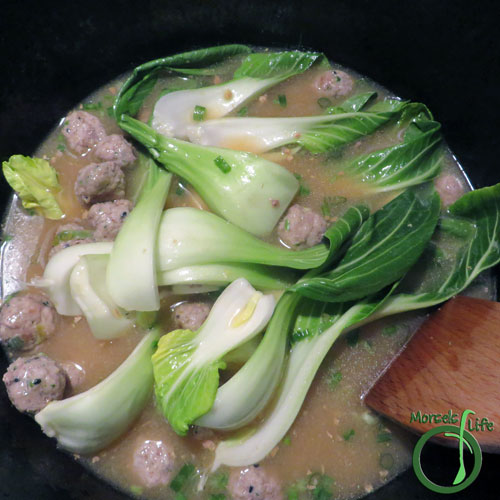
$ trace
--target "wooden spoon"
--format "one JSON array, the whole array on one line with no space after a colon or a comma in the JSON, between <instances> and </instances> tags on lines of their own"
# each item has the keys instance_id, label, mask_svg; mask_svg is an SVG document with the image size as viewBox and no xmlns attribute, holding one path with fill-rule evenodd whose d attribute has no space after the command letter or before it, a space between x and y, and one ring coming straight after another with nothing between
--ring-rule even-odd
<instances>
[{"instance_id":1,"label":"wooden spoon","mask_svg":"<svg viewBox=\"0 0 500 500\"><path fill-rule=\"evenodd\" d=\"M450 411L458 415L458 422L452 425L460 426L460 417L467 408L477 413L468 417L472 426L486 418L493 423L493 430L489 432L484 424L482 432L472 431L484 451L500 452L500 303L480 299L458 296L448 302L428 319L415 334L406 347L366 394L365 401L368 406L389 418L418 433L423 433L444 423L426 423L415 421L410 423L411 415L420 410L421 414L446 414ZM440 433L438 441L451 446L457 446L457 438L446 438Z\"/></svg>"}]
</instances>

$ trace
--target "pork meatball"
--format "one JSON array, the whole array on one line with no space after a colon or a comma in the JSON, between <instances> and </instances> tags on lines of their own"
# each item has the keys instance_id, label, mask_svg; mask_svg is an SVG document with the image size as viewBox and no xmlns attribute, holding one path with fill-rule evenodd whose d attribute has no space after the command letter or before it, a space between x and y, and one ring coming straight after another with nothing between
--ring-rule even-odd
<instances>
[{"instance_id":1,"label":"pork meatball","mask_svg":"<svg viewBox=\"0 0 500 500\"><path fill-rule=\"evenodd\" d=\"M320 242L326 230L327 226L326 222L321 215L313 211L298 204L291 206L278 225L278 234L283 243L292 248L301 248L312 247Z\"/></svg>"},{"instance_id":2,"label":"pork meatball","mask_svg":"<svg viewBox=\"0 0 500 500\"><path fill-rule=\"evenodd\" d=\"M95 154L98 159L102 161L113 161L120 167L124 167L133 163L136 158L132 146L123 136L116 134L112 134L103 139L97 146L95 150Z\"/></svg>"},{"instance_id":3,"label":"pork meatball","mask_svg":"<svg viewBox=\"0 0 500 500\"><path fill-rule=\"evenodd\" d=\"M72 362L65 362L61 363L61 367L66 377L66 388L67 392L73 391L76 388L82 384L85 379L85 370L79 364Z\"/></svg>"},{"instance_id":4,"label":"pork meatball","mask_svg":"<svg viewBox=\"0 0 500 500\"><path fill-rule=\"evenodd\" d=\"M44 408L49 402L62 399L66 383L66 377L64 372L57 362L44 355L40 354L35 356L27 358L19 358L10 365L3 377L3 381L6 386L8 395L12 403L19 411L24 412L36 413Z\"/></svg>"},{"instance_id":5,"label":"pork meatball","mask_svg":"<svg viewBox=\"0 0 500 500\"><path fill-rule=\"evenodd\" d=\"M459 179L452 175L446 174L437 178L435 182L435 187L439 194L441 198L442 202L444 206L449 206L464 194L464 187Z\"/></svg>"},{"instance_id":6,"label":"pork meatball","mask_svg":"<svg viewBox=\"0 0 500 500\"><path fill-rule=\"evenodd\" d=\"M353 90L354 82L352 78L345 72L338 70L330 70L320 74L314 82L314 87L321 95L333 97L342 97L348 95Z\"/></svg>"},{"instance_id":7,"label":"pork meatball","mask_svg":"<svg viewBox=\"0 0 500 500\"><path fill-rule=\"evenodd\" d=\"M281 488L276 479L270 476L262 467L256 466L252 466L243 470L232 470L229 477L228 486L228 490L233 500L282 500L283 496Z\"/></svg>"},{"instance_id":8,"label":"pork meatball","mask_svg":"<svg viewBox=\"0 0 500 500\"><path fill-rule=\"evenodd\" d=\"M210 305L204 302L185 302L175 307L174 314L176 322L179 328L184 329L188 329L194 331L198 330L207 318L210 311Z\"/></svg>"},{"instance_id":9,"label":"pork meatball","mask_svg":"<svg viewBox=\"0 0 500 500\"><path fill-rule=\"evenodd\" d=\"M125 192L125 177L120 167L113 162L104 162L102 163L92 163L83 168L79 171L75 185L75 193L80 202L85 205L124 198Z\"/></svg>"},{"instance_id":10,"label":"pork meatball","mask_svg":"<svg viewBox=\"0 0 500 500\"><path fill-rule=\"evenodd\" d=\"M54 308L48 299L44 296L40 294L30 293L14 296L3 305L0 312L0 339L4 345L12 349L19 350L26 350L30 349L41 342L47 337L55 332L58 316Z\"/></svg>"},{"instance_id":11,"label":"pork meatball","mask_svg":"<svg viewBox=\"0 0 500 500\"><path fill-rule=\"evenodd\" d=\"M91 231L87 230L81 225L74 223L69 223L59 227L54 238L53 245L49 253L49 258L64 249L75 245L96 242Z\"/></svg>"},{"instance_id":12,"label":"pork meatball","mask_svg":"<svg viewBox=\"0 0 500 500\"><path fill-rule=\"evenodd\" d=\"M175 455L162 441L146 440L134 451L133 462L134 470L144 485L149 488L167 484L171 480L174 467L174 463Z\"/></svg>"},{"instance_id":13,"label":"pork meatball","mask_svg":"<svg viewBox=\"0 0 500 500\"><path fill-rule=\"evenodd\" d=\"M128 200L122 199L109 202L95 204L89 209L88 216L88 220L91 226L95 229L94 236L97 240L114 240L120 229L125 219L133 208L133 204Z\"/></svg>"},{"instance_id":14,"label":"pork meatball","mask_svg":"<svg viewBox=\"0 0 500 500\"><path fill-rule=\"evenodd\" d=\"M65 137L69 148L79 154L85 154L98 143L107 136L104 127L98 118L88 112L82 111L74 111L68 115L63 126L62 133Z\"/></svg>"}]
</instances>

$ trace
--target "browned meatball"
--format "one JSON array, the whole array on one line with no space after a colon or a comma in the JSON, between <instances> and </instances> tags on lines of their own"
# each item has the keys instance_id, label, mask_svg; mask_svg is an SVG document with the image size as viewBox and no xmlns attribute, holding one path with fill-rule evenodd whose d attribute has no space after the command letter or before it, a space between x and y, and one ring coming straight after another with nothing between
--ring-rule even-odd
<instances>
[{"instance_id":1,"label":"browned meatball","mask_svg":"<svg viewBox=\"0 0 500 500\"><path fill-rule=\"evenodd\" d=\"M14 296L3 305L0 312L0 339L8 348L19 350L28 350L43 341L47 337L54 333L58 316L54 308L48 299L44 295L32 293L27 293Z\"/></svg>"},{"instance_id":2,"label":"browned meatball","mask_svg":"<svg viewBox=\"0 0 500 500\"><path fill-rule=\"evenodd\" d=\"M194 331L198 330L207 318L210 311L210 305L204 302L184 302L175 307L174 314L177 325L182 329L188 329Z\"/></svg>"},{"instance_id":3,"label":"browned meatball","mask_svg":"<svg viewBox=\"0 0 500 500\"><path fill-rule=\"evenodd\" d=\"M174 463L175 455L162 441L146 440L135 450L133 458L133 465L135 471L144 485L148 487L153 487L166 484L170 481L174 467Z\"/></svg>"},{"instance_id":4,"label":"browned meatball","mask_svg":"<svg viewBox=\"0 0 500 500\"><path fill-rule=\"evenodd\" d=\"M133 204L128 200L122 199L109 202L95 204L89 209L88 216L88 221L95 230L94 237L98 240L114 240L120 229L125 219L133 208Z\"/></svg>"},{"instance_id":5,"label":"browned meatball","mask_svg":"<svg viewBox=\"0 0 500 500\"><path fill-rule=\"evenodd\" d=\"M280 486L276 479L272 477L260 466L252 466L241 471L236 469L231 471L228 484L228 490L233 500L283 500L283 495Z\"/></svg>"},{"instance_id":6,"label":"browned meatball","mask_svg":"<svg viewBox=\"0 0 500 500\"><path fill-rule=\"evenodd\" d=\"M315 89L321 94L326 96L337 97L347 96L353 89L354 83L352 78L345 72L338 70L330 70L320 74L314 82Z\"/></svg>"},{"instance_id":7,"label":"browned meatball","mask_svg":"<svg viewBox=\"0 0 500 500\"><path fill-rule=\"evenodd\" d=\"M87 152L103 139L106 135L104 127L98 118L88 112L82 111L74 111L67 116L62 132L66 139L69 148L79 154L83 154Z\"/></svg>"},{"instance_id":8,"label":"browned meatball","mask_svg":"<svg viewBox=\"0 0 500 500\"><path fill-rule=\"evenodd\" d=\"M75 223L69 223L59 227L54 238L53 244L54 244L49 253L49 258L51 257L60 251L71 246L82 244L95 242L92 232L80 225Z\"/></svg>"},{"instance_id":9,"label":"browned meatball","mask_svg":"<svg viewBox=\"0 0 500 500\"><path fill-rule=\"evenodd\" d=\"M283 243L292 248L297 248L312 247L320 242L326 230L327 226L326 222L321 215L313 211L298 204L291 206L278 225L278 234Z\"/></svg>"},{"instance_id":10,"label":"browned meatball","mask_svg":"<svg viewBox=\"0 0 500 500\"><path fill-rule=\"evenodd\" d=\"M101 163L92 163L83 168L79 171L75 185L75 193L81 203L86 205L101 202L123 198L125 194L125 177L120 167L113 162L105 162Z\"/></svg>"},{"instance_id":11,"label":"browned meatball","mask_svg":"<svg viewBox=\"0 0 500 500\"><path fill-rule=\"evenodd\" d=\"M446 174L439 177L435 180L435 186L441 198L443 205L446 207L450 205L454 202L461 196L464 194L464 187L462 183L455 175Z\"/></svg>"},{"instance_id":12,"label":"browned meatball","mask_svg":"<svg viewBox=\"0 0 500 500\"><path fill-rule=\"evenodd\" d=\"M97 146L95 150L95 154L97 158L103 161L114 161L119 167L124 167L133 163L136 158L132 146L123 136L116 134L112 134L103 139Z\"/></svg>"},{"instance_id":13,"label":"browned meatball","mask_svg":"<svg viewBox=\"0 0 500 500\"><path fill-rule=\"evenodd\" d=\"M66 377L64 372L57 362L44 355L40 354L35 356L27 358L19 358L10 365L3 377L3 381L6 386L8 395L12 403L19 411L34 413L39 411L45 407L50 401L62 399L66 383Z\"/></svg>"}]
</instances>

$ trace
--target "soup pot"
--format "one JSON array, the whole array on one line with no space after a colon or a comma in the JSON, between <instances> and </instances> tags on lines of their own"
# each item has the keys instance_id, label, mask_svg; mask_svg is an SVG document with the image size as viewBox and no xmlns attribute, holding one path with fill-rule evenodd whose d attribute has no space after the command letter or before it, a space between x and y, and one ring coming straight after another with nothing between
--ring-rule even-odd
<instances>
[{"instance_id":1,"label":"soup pot","mask_svg":"<svg viewBox=\"0 0 500 500\"><path fill-rule=\"evenodd\" d=\"M116 76L147 60L189 49L223 43L246 43L263 46L305 48L323 51L331 59L370 77L405 98L426 103L443 126L445 138L476 187L498 183L499 123L498 58L500 46L495 2L486 0L481 2L420 0L416 2L389 0L270 1L260 0L229 2L214 0L128 1L62 1L40 2L20 0L3 4L0 19L0 52L2 63L0 83L0 156L3 161L14 153L30 154L66 112L89 93ZM100 481L69 456L56 449L55 442L45 437L33 420L18 413L9 403L4 387L0 383L0 490L2 498L20 500L97 499L116 500L128 497ZM442 498L422 486L411 469L366 498L372 500L404 499L409 500ZM438 484L451 484L458 464L457 451L428 444L422 456L423 469ZM499 456L483 454L483 468L478 478L468 489L454 495L456 499L498 499L497 477L500 464ZM3 178L0 182L2 210L9 201L10 192ZM6 359L1 355L1 372L6 370Z\"/></svg>"}]
</instances>

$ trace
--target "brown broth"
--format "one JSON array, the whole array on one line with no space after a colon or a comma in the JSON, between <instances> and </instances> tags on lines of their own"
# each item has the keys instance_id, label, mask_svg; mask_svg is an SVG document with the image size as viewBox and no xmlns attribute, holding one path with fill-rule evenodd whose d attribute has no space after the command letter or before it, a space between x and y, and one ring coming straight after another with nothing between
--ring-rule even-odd
<instances>
[{"instance_id":1,"label":"brown broth","mask_svg":"<svg viewBox=\"0 0 500 500\"><path fill-rule=\"evenodd\" d=\"M361 496L381 486L409 466L413 440L406 432L380 419L364 406L362 396L399 351L424 318L424 314L411 313L389 320L380 321L360 329L356 343L352 334L339 339L321 366L300 413L283 442L278 445L262 463L284 486L316 472L332 476L335 480L335 498L347 499ZM37 155L47 157L59 173L63 189L59 200L67 216L63 222L43 222L40 217L26 217L16 202L12 206L5 230L15 237L3 252L3 297L20 288L43 272L53 235L59 225L75 220L84 222L85 212L73 195L73 186L79 169L93 160L92 154L82 158L60 151L61 137L57 128L38 150ZM188 462L194 463L202 475L206 474L213 456L213 448L223 434L211 433L202 438L177 436L157 410L152 399L133 427L118 441L94 456L82 458L96 473L125 491L149 498L173 498L168 487L146 489L131 466L134 448L143 440L163 440L174 449L178 468ZM395 127L387 126L344 149L336 157L316 156L286 148L263 155L299 175L301 184L306 188L295 201L320 212L326 196L345 198L328 217L333 221L351 205L363 199L375 211L398 193L371 196L363 186L355 185L343 176L342 167L349 158L393 144L399 140ZM92 335L84 318L63 318L56 334L34 350L44 352L58 361L78 363L85 371L86 379L74 392L81 392L95 385L113 371L128 356L143 334L135 328L124 337L111 341L98 341ZM303 116L321 113L312 84L319 71L311 70L267 91L264 98L256 99L248 105L249 116ZM166 207L191 206L207 209L205 204L190 186L177 180L173 184ZM170 307L184 298L163 290L161 322L166 332L174 327ZM117 80L94 94L85 103L110 103L120 84ZM379 100L389 95L387 91L374 83L358 77L354 92L377 90ZM469 186L451 153L447 152L444 171L460 177L465 190ZM109 133L118 132L117 126L103 110L97 113ZM147 120L161 84L149 100L139 116ZM394 466L387 471L380 463L381 454L390 454L394 460ZM488 297L489 283L487 278L475 293ZM272 102L281 94L287 95L287 107L282 107ZM227 72L233 65L221 68L221 81L228 78ZM206 494L193 491L191 498L207 498ZM231 144L236 149L249 149L249 144ZM278 236L274 233L269 239L279 245ZM384 434L388 440L378 443L379 434ZM338 372L343 378L335 383Z\"/></svg>"}]
</instances>

